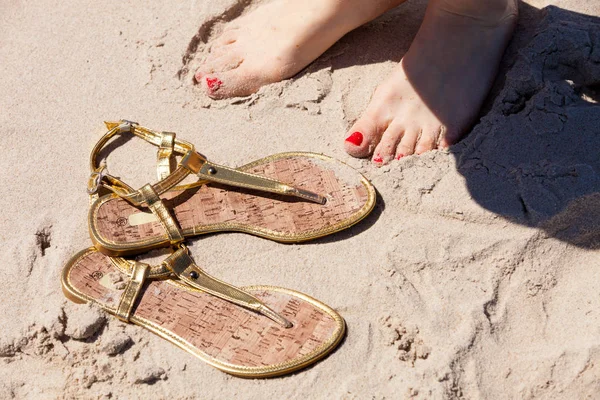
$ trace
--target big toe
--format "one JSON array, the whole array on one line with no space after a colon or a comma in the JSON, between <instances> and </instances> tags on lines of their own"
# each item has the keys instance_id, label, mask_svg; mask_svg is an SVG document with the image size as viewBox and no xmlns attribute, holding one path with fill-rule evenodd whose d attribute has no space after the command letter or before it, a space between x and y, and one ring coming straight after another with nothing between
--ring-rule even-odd
<instances>
[{"instance_id":1,"label":"big toe","mask_svg":"<svg viewBox=\"0 0 600 400\"><path fill-rule=\"evenodd\" d=\"M373 119L367 117L363 117L356 122L348 132L345 139L344 144L345 151L351 156L360 158L369 156L373 151L379 142L380 138L376 124Z\"/></svg>"},{"instance_id":2,"label":"big toe","mask_svg":"<svg viewBox=\"0 0 600 400\"><path fill-rule=\"evenodd\" d=\"M203 62L200 66L196 72L194 76L196 82L200 83L203 77L213 73L220 73L234 69L238 68L242 64L244 60L240 56L233 54L225 54L227 55L218 56L212 55Z\"/></svg>"},{"instance_id":3,"label":"big toe","mask_svg":"<svg viewBox=\"0 0 600 400\"><path fill-rule=\"evenodd\" d=\"M261 82L250 74L245 68L240 67L226 71L204 74L200 72L196 73L195 77L197 82L204 87L208 96L214 99L221 99L235 97L246 96L256 92L261 87Z\"/></svg>"}]
</instances>

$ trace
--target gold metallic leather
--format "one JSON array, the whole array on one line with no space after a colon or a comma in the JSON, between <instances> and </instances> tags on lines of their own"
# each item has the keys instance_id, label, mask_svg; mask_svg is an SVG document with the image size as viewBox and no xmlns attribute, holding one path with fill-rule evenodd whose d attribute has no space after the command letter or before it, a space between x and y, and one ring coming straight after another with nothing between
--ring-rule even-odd
<instances>
[{"instance_id":1,"label":"gold metallic leather","mask_svg":"<svg viewBox=\"0 0 600 400\"><path fill-rule=\"evenodd\" d=\"M94 147L90 156L90 166L91 172L90 183L88 186L88 192L91 196L95 196L97 189L101 186L117 194L137 206L142 205L143 199L139 191L135 190L119 179L109 174L106 170L106 164L98 161L98 157L100 152L109 141L117 135L125 133L130 133L143 139L155 145L160 148L165 140L165 133L152 131L146 128L140 127L137 123L124 120L117 122L104 122L109 129L99 140ZM160 195L182 181L191 172L187 169L180 166L175 171L153 185L154 190ZM184 155L190 152L194 152L194 146L187 142L175 139L173 133L173 143L171 155L174 153ZM102 171L99 184L93 185L92 178L94 178ZM170 172L170 162L168 168Z\"/></svg>"},{"instance_id":2,"label":"gold metallic leather","mask_svg":"<svg viewBox=\"0 0 600 400\"><path fill-rule=\"evenodd\" d=\"M290 186L280 182L257 175L243 172L237 170L211 163L203 156L196 152L193 145L188 142L176 139L163 132L157 132L140 126L134 122L123 120L117 122L104 122L109 130L95 145L90 156L90 165L91 173L88 191L95 201L97 189L102 186L137 206L143 205L143 197L139 190L135 190L119 179L107 173L105 164L99 163L97 159L100 152L107 142L117 134L130 133L139 137L161 148L172 148L172 150L159 151L159 161L158 174L161 180L152 186L155 192L160 195L181 182L189 173L194 172L202 181L212 181L227 185L246 188L300 198L321 204L325 203L325 197L315 193ZM183 156L182 160L172 173L165 175L165 171L170 168L170 158L174 152Z\"/></svg>"},{"instance_id":3,"label":"gold metallic leather","mask_svg":"<svg viewBox=\"0 0 600 400\"><path fill-rule=\"evenodd\" d=\"M125 274L130 275L133 270L134 264L138 261L132 260L130 261L124 258L120 257L109 257L110 260L115 267ZM150 266L148 270L148 274L147 279L162 279L170 277L173 273L162 264L154 266Z\"/></svg>"},{"instance_id":4,"label":"gold metallic leather","mask_svg":"<svg viewBox=\"0 0 600 400\"><path fill-rule=\"evenodd\" d=\"M158 180L162 180L166 178L171 172L171 164L174 148L175 133L169 132L162 132L162 139L161 143L157 152L157 176Z\"/></svg>"},{"instance_id":5,"label":"gold metallic leather","mask_svg":"<svg viewBox=\"0 0 600 400\"><path fill-rule=\"evenodd\" d=\"M255 297L227 283L210 276L199 267L195 263L189 255L186 246L177 250L163 261L163 265L174 273L180 280L193 287L235 304L257 312L271 319L285 328L289 328L293 326L288 320L271 309Z\"/></svg>"},{"instance_id":6,"label":"gold metallic leather","mask_svg":"<svg viewBox=\"0 0 600 400\"><path fill-rule=\"evenodd\" d=\"M167 191L179 183L189 175L189 170L181 166L180 166L164 179L152 185L153 190L159 195ZM137 206L140 206L144 204L144 197L140 190L124 190L118 187L112 187L111 190L124 199Z\"/></svg>"},{"instance_id":7,"label":"gold metallic leather","mask_svg":"<svg viewBox=\"0 0 600 400\"><path fill-rule=\"evenodd\" d=\"M326 200L324 196L288 185L262 176L241 171L209 162L204 156L196 152L194 146L190 143L176 138L174 133L154 131L127 120L116 122L105 122L109 131L103 135L93 148L90 158L91 174L88 183L88 190L91 205L99 199L97 191L101 186L136 206L147 206L160 220L166 229L170 244L174 245L183 241L183 234L170 214L166 209L159 196L179 184L192 172L200 179L196 184L202 184L210 181L232 186L296 197L321 204L325 204ZM140 191L134 189L119 179L109 174L104 160L98 161L99 153L112 138L123 133L133 134L158 147L157 164L157 173L160 179L156 184L144 186ZM175 170L171 171L171 158L175 153L183 156ZM92 239L99 249L107 250L97 241L90 222L90 230ZM148 250L142 246L138 249L127 249L132 251L137 250ZM125 252L111 252L114 256ZM90 221L94 217L90 215Z\"/></svg>"},{"instance_id":8,"label":"gold metallic leather","mask_svg":"<svg viewBox=\"0 0 600 400\"><path fill-rule=\"evenodd\" d=\"M258 175L248 173L216 164L206 161L201 168L196 174L200 179L224 184L239 187L274 193L282 195L298 197L319 204L325 204L327 198L313 192L296 188L281 182Z\"/></svg>"},{"instance_id":9,"label":"gold metallic leather","mask_svg":"<svg viewBox=\"0 0 600 400\"><path fill-rule=\"evenodd\" d=\"M144 202L148 207L159 219L166 231L171 245L177 244L183 241L184 239L180 229L160 198L151 185L147 184L139 190L142 196L143 196Z\"/></svg>"},{"instance_id":10,"label":"gold metallic leather","mask_svg":"<svg viewBox=\"0 0 600 400\"><path fill-rule=\"evenodd\" d=\"M90 159L91 171L88 188L92 200L98 200L97 190L102 186L137 206L147 206L160 220L166 230L171 244L177 244L184 240L183 234L160 198L161 194L173 188L193 171L201 181L211 181L233 186L297 197L321 204L325 204L325 198L315 193L292 187L281 182L211 163L206 158L195 151L193 145L175 138L175 133L157 132L141 127L136 123L123 120L115 123L107 122L108 131L95 146ZM102 306L123 321L139 324L202 358L210 364L233 374L251 377L263 377L272 376L302 368L327 354L341 340L345 327L341 317L324 305L307 296L289 291L295 296L300 297L327 312L337 323L336 332L328 342L298 360L270 367L233 366L221 363L217 360L204 355L197 349L192 347L163 329L136 317L133 313L137 299L147 279L169 279L169 283L193 290L199 290L240 306L259 313L286 328L292 327L291 322L270 308L254 296L243 290L210 276L195 264L183 244L158 267L121 258L111 258L112 263L130 276L119 302L117 308ZM159 147L157 155L157 174L159 181L153 185L148 184L137 191L124 182L108 173L105 162L97 163L97 158L104 145L117 135L124 133L131 133ZM97 301L80 293L69 283L69 271L74 262L83 254L94 250L88 249L76 255L63 270L63 289L68 297L81 301ZM174 154L183 155L182 161L173 172L171 163ZM257 288L284 292L288 289L262 286Z\"/></svg>"},{"instance_id":11,"label":"gold metallic leather","mask_svg":"<svg viewBox=\"0 0 600 400\"><path fill-rule=\"evenodd\" d=\"M116 316L121 320L125 322L129 322L133 308L133 307L138 296L148 275L149 269L149 265L135 261L132 268L131 277L125 288L116 311Z\"/></svg>"},{"instance_id":12,"label":"gold metallic leather","mask_svg":"<svg viewBox=\"0 0 600 400\"><path fill-rule=\"evenodd\" d=\"M177 277L184 286L189 286L261 314L286 328L290 328L292 324L285 318L267 306L254 296L234 286L213 277L197 266L190 256L186 246L183 245L171 254L159 266L152 266L133 260L129 260L119 257L110 257L111 262L122 272L132 277L122 297L116 315L122 320L128 323L130 313L139 291L133 291L138 287L136 282L142 284L145 279L161 279ZM144 268L144 275L139 275L142 267Z\"/></svg>"}]
</instances>

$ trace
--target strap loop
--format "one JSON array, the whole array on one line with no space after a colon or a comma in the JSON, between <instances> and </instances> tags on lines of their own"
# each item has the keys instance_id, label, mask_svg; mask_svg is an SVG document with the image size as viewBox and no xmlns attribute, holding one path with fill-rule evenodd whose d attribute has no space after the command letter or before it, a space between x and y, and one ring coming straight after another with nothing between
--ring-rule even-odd
<instances>
[{"instance_id":1,"label":"strap loop","mask_svg":"<svg viewBox=\"0 0 600 400\"><path fill-rule=\"evenodd\" d=\"M174 147L175 133L169 132L162 132L162 139L159 148L157 152L157 174L158 180L162 180L166 178L171 172L171 164Z\"/></svg>"},{"instance_id":2,"label":"strap loop","mask_svg":"<svg viewBox=\"0 0 600 400\"><path fill-rule=\"evenodd\" d=\"M129 322L134 305L137 298L148 275L149 265L147 264L134 261L131 277L125 288L116 311L116 316L124 322Z\"/></svg>"},{"instance_id":3,"label":"strap loop","mask_svg":"<svg viewBox=\"0 0 600 400\"><path fill-rule=\"evenodd\" d=\"M149 209L157 216L167 232L171 245L175 245L183 241L184 237L172 216L171 215L160 198L151 185L147 184L139 190L142 196Z\"/></svg>"}]
</instances>

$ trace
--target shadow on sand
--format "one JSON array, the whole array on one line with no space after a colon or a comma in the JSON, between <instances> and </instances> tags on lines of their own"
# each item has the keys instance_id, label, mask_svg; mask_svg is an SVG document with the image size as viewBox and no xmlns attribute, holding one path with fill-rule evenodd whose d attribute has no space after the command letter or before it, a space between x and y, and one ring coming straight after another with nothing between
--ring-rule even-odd
<instances>
[{"instance_id":1,"label":"shadow on sand","mask_svg":"<svg viewBox=\"0 0 600 400\"><path fill-rule=\"evenodd\" d=\"M521 2L518 28L504 56L499 74L481 113L481 118L465 138L450 149L459 172L464 177L472 199L486 209L515 223L542 229L550 236L584 248L600 248L600 103L600 18L577 13L551 6L541 10ZM324 61L336 69L352 65L401 60L417 31L427 2L415 1L404 5L372 23L350 33L331 49L331 61L325 54ZM427 104L436 105L435 96L413 85ZM377 31L377 51L368 51L373 42L373 31ZM338 56L340 46L345 50ZM408 68L407 74L410 81L411 72Z\"/></svg>"},{"instance_id":2,"label":"shadow on sand","mask_svg":"<svg viewBox=\"0 0 600 400\"><path fill-rule=\"evenodd\" d=\"M579 14L554 7L537 10L522 4L523 30L519 32L507 52L513 60L505 60L489 110L468 136L450 150L456 159L457 169L465 179L472 198L483 207L513 222L542 229L550 236L584 248L600 248L600 107L599 101L600 67L600 18Z\"/></svg>"}]
</instances>

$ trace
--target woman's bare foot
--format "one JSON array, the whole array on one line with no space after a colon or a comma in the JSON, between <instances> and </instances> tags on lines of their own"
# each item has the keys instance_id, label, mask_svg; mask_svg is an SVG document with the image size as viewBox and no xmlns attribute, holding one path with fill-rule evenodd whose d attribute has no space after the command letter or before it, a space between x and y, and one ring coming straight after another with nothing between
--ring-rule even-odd
<instances>
[{"instance_id":1,"label":"woman's bare foot","mask_svg":"<svg viewBox=\"0 0 600 400\"><path fill-rule=\"evenodd\" d=\"M275 0L230 23L221 35L210 43L210 53L195 75L196 81L204 86L211 98L223 98L248 95L257 91L261 86L291 77L300 71L324 52L346 33L371 20L404 1L399 0Z\"/></svg>"},{"instance_id":2,"label":"woman's bare foot","mask_svg":"<svg viewBox=\"0 0 600 400\"><path fill-rule=\"evenodd\" d=\"M378 166L407 155L418 154L440 147L446 147L458 141L475 122L481 106L494 80L501 58L514 30L518 11L517 0L431 0L421 27L409 50L391 76L377 88L366 111L348 133L345 143L345 149L351 156L360 157L372 156L372 161Z\"/></svg>"}]
</instances>

